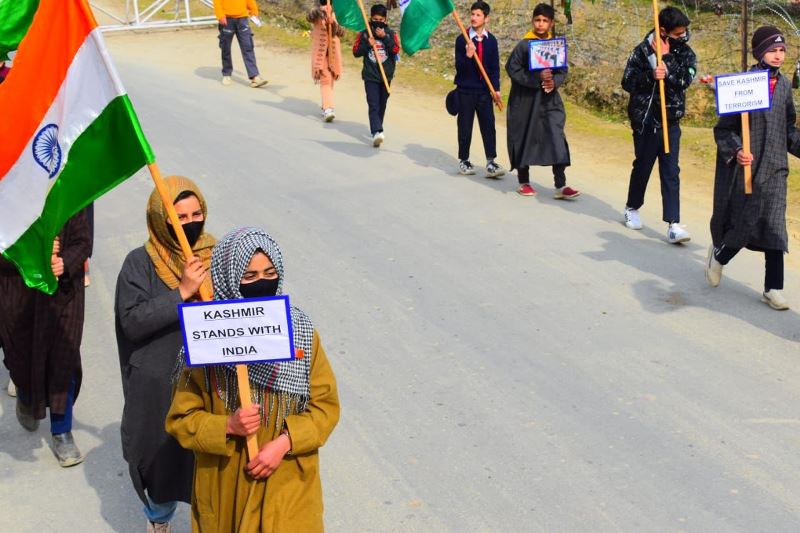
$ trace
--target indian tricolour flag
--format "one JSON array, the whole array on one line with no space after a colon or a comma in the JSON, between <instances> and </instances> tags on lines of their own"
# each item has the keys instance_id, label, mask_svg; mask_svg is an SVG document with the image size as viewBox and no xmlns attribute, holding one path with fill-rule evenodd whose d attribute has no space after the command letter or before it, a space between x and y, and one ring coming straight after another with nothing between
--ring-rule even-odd
<instances>
[{"instance_id":1,"label":"indian tricolour flag","mask_svg":"<svg viewBox=\"0 0 800 533\"><path fill-rule=\"evenodd\" d=\"M154 159L134 111L111 61L87 0L0 0L0 8L11 2L21 8L16 12L24 17L26 4L39 6L19 45L10 74L0 86L0 253L17 266L28 286L52 293L57 287L50 265L53 240L67 220L80 210ZM6 29L18 25L21 21L5 18L0 21L0 35L5 35Z\"/></svg>"},{"instance_id":2,"label":"indian tricolour flag","mask_svg":"<svg viewBox=\"0 0 800 533\"><path fill-rule=\"evenodd\" d=\"M406 54L411 55L422 49L430 48L429 38L439 25L444 17L452 13L455 8L451 0L400 0L399 5L402 16L400 30L400 38L403 50Z\"/></svg>"}]
</instances>

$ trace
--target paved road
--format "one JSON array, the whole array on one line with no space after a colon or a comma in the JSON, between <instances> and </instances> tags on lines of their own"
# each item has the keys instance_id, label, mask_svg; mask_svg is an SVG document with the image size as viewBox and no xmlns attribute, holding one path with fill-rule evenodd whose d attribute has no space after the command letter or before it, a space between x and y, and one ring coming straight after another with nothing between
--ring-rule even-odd
<instances>
[{"instance_id":1,"label":"paved road","mask_svg":"<svg viewBox=\"0 0 800 533\"><path fill-rule=\"evenodd\" d=\"M549 199L547 180L537 173L540 197L530 200L514 194L514 178L493 182L454 174L454 122L445 118L440 100L398 89L389 102L386 145L378 151L368 146L364 97L354 73L338 89L338 120L330 125L319 124L315 87L308 82L307 55L263 54L260 59L272 82L265 91L218 84L213 31L112 38L109 44L164 172L196 177L209 201L209 227L218 237L238 224L265 226L284 248L288 294L315 319L339 380L343 419L321 454L329 531L797 531L800 527L800 364L800 316L794 311L776 313L757 301L762 265L755 254L743 254L731 265L719 290L707 289L702 276L708 206L704 198L683 208L696 240L680 248L665 244L660 225L637 233L626 230L618 220L626 170L586 155L592 147L577 145L571 178L586 194L570 205ZM112 312L115 278L126 252L145 240L144 204L153 185L141 173L97 202L97 231L84 346L85 385L76 408L76 438L88 456L83 466L59 470L47 445L47 425L30 435L15 423L12 398L0 398L0 531L139 531L144 524L119 450L119 421L122 405ZM800 307L800 275L794 266L787 273L787 297ZM644 211L646 223L659 219L656 183ZM188 531L185 506L176 520L177 531Z\"/></svg>"}]
</instances>

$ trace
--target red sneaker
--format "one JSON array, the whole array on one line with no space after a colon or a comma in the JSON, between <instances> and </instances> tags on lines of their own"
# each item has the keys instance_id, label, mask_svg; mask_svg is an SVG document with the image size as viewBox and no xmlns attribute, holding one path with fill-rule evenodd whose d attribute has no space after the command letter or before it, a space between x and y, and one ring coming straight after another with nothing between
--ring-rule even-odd
<instances>
[{"instance_id":1,"label":"red sneaker","mask_svg":"<svg viewBox=\"0 0 800 533\"><path fill-rule=\"evenodd\" d=\"M575 190L568 186L566 186L555 190L554 197L556 199L560 199L571 200L581 195L580 191Z\"/></svg>"},{"instance_id":2,"label":"red sneaker","mask_svg":"<svg viewBox=\"0 0 800 533\"><path fill-rule=\"evenodd\" d=\"M518 194L525 196L536 196L536 190L528 183L524 183L526 184L521 184L517 190Z\"/></svg>"}]
</instances>

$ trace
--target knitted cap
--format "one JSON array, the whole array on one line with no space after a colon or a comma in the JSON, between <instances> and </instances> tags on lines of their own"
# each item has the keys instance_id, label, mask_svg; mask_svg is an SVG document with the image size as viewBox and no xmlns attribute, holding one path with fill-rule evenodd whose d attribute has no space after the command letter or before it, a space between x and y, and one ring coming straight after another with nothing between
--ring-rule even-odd
<instances>
[{"instance_id":1,"label":"knitted cap","mask_svg":"<svg viewBox=\"0 0 800 533\"><path fill-rule=\"evenodd\" d=\"M760 61L766 53L781 47L786 49L786 40L781 30L773 26L762 26L754 32L751 43L752 53L755 59Z\"/></svg>"}]
</instances>

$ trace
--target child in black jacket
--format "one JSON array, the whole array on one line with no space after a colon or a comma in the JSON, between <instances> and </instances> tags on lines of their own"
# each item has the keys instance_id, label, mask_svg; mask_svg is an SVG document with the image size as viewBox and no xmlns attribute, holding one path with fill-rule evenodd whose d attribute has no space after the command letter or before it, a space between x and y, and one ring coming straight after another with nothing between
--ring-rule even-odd
<instances>
[{"instance_id":1,"label":"child in black jacket","mask_svg":"<svg viewBox=\"0 0 800 533\"><path fill-rule=\"evenodd\" d=\"M381 4L372 5L370 12L371 16L370 25L374 36L371 40L366 30L360 32L353 47L353 56L363 58L362 79L364 80L365 90L369 111L370 130L374 147L379 147L384 140L383 122L389 95L380 72L375 55L376 48L388 82L391 83L394 74L396 63L396 57L400 49L399 41L395 32L390 29L386 23L387 17L387 8Z\"/></svg>"},{"instance_id":2,"label":"child in black jacket","mask_svg":"<svg viewBox=\"0 0 800 533\"><path fill-rule=\"evenodd\" d=\"M632 52L627 62L622 81L622 88L630 94L628 113L633 133L635 155L623 221L628 228L638 230L642 228L639 210L643 204L647 185L654 163L658 159L661 184L663 220L668 223L667 240L674 244L690 241L690 234L680 224L680 183L678 162L681 132L679 122L685 113L685 93L696 73L696 56L687 43L689 38L688 27L690 21L684 13L673 7L667 7L660 12L658 35L661 40L662 64L657 66L656 56L655 31L651 31ZM670 153L664 153L658 81L664 79L668 135Z\"/></svg>"}]
</instances>

